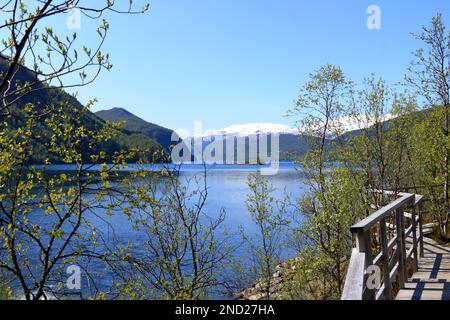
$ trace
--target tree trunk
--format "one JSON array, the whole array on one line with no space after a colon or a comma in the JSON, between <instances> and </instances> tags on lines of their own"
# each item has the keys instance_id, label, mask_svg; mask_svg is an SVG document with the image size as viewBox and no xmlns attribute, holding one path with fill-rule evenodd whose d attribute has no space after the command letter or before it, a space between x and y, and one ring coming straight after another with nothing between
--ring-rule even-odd
<instances>
[{"instance_id":1,"label":"tree trunk","mask_svg":"<svg viewBox=\"0 0 450 320\"><path fill-rule=\"evenodd\" d=\"M444 136L446 137L445 146L444 169L444 212L445 216L446 216L444 228L445 232L445 236L447 239L447 226L449 222L450 218L449 194L449 149L447 145L448 141L450 128L449 117L449 113L450 105L447 104L444 106L445 110L445 123Z\"/></svg>"}]
</instances>

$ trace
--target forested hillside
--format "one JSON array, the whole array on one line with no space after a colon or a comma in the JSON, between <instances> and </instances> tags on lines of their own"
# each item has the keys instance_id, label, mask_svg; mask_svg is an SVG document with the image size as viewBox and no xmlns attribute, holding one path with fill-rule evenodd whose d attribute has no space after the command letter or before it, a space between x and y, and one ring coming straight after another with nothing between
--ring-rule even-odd
<instances>
[{"instance_id":1,"label":"forested hillside","mask_svg":"<svg viewBox=\"0 0 450 320\"><path fill-rule=\"evenodd\" d=\"M51 138L50 133L45 122L46 116L52 113L48 110L61 107L69 113L74 110L79 110L83 109L83 105L73 96L57 88L49 89L47 85L37 79L34 72L20 65L17 69L12 82L18 87L30 85L22 96L14 95L10 96L9 100L14 103L7 109L8 116L5 122L14 129L24 127L27 117L25 117L24 108L28 105L32 105L36 113L41 113L41 116L36 118L36 132L33 136L32 146L33 150L30 162L37 163L41 163L47 159L51 162L56 163L61 162L61 158L48 152L48 144ZM120 150L125 151L137 148L146 151L138 156L146 161L152 161L154 152L161 150L160 144L154 140L139 132L129 132L125 130L120 130L111 140L102 142L96 146L96 150L103 150L107 155L111 155ZM92 130L102 128L106 123L90 111L86 110L83 115L80 123L87 128ZM4 58L0 56L0 74L4 73L7 69L7 65ZM90 152L85 152L86 161L89 161ZM137 161L137 156L129 161Z\"/></svg>"},{"instance_id":2,"label":"forested hillside","mask_svg":"<svg viewBox=\"0 0 450 320\"><path fill-rule=\"evenodd\" d=\"M171 130L153 123L148 122L140 118L128 111L122 108L113 108L108 110L102 110L95 113L98 117L106 121L117 122L125 121L125 122L122 128L131 132L141 133L148 137L157 141L166 151L170 152L170 146L175 143L171 141L173 130Z\"/></svg>"}]
</instances>

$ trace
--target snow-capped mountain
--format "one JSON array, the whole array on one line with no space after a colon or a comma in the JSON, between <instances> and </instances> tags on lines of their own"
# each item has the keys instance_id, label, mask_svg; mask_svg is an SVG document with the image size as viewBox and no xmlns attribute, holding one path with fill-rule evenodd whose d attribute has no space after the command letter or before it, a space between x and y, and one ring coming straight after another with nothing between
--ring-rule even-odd
<instances>
[{"instance_id":1,"label":"snow-capped mountain","mask_svg":"<svg viewBox=\"0 0 450 320\"><path fill-rule=\"evenodd\" d=\"M301 128L297 128L282 124L270 123L248 123L244 124L233 125L220 129L207 130L204 132L195 134L189 137L198 138L202 138L226 136L230 135L237 136L250 136L260 134L268 134L291 135L297 136L302 135L315 135L323 130L323 123L318 124L316 131L313 126L307 131ZM356 116L348 116L332 121L328 125L329 139L333 139L337 135L343 134L347 132L368 128L374 125L375 119L370 117ZM393 115L387 114L381 118L381 121L387 121L393 118Z\"/></svg>"},{"instance_id":2,"label":"snow-capped mountain","mask_svg":"<svg viewBox=\"0 0 450 320\"><path fill-rule=\"evenodd\" d=\"M199 145L206 151L208 146L212 146L218 141L220 148L224 148L220 143L225 142L224 145L230 144L234 145L234 152L237 148L235 138L242 138L246 141L244 147L247 154L249 150L250 139L255 137L263 143L267 143L265 139L270 136L270 145L277 141L276 150L279 150L280 159L284 159L291 160L302 155L310 149L311 143L319 142L319 137L323 130L324 123L317 122L316 126L312 126L307 130L292 127L283 124L267 123L252 123L233 125L221 129L205 130L201 130L201 122L194 126L194 134L185 134L182 140L190 146ZM375 122L371 117L353 116L347 117L328 122L327 139L330 144L336 137L354 133L356 134L363 129L372 127ZM392 115L388 114L382 118L383 122L392 119ZM229 149L222 151L226 158Z\"/></svg>"},{"instance_id":3,"label":"snow-capped mountain","mask_svg":"<svg viewBox=\"0 0 450 320\"><path fill-rule=\"evenodd\" d=\"M248 136L260 134L284 134L299 135L300 133L299 129L288 126L287 125L270 123L251 123L247 124L232 125L221 129L213 130L209 130L202 134L193 135L196 138L214 136L230 135L241 136Z\"/></svg>"},{"instance_id":4,"label":"snow-capped mountain","mask_svg":"<svg viewBox=\"0 0 450 320\"><path fill-rule=\"evenodd\" d=\"M230 143L235 144L234 137L246 139L247 140L245 148L247 154L249 150L248 138L257 136L261 140L263 135L270 136L270 145L275 142L273 134L277 136L278 145L277 149L280 153L280 159L291 159L304 153L308 147L307 141L308 137L298 129L283 124L267 123L250 123L244 124L232 125L221 129L205 130L201 130L197 126L197 132L193 134L186 133L182 140L189 145L200 142L204 149L214 141L224 141L229 140L225 144ZM228 150L224 150L224 155L226 158ZM183 132L177 130L178 134L182 135ZM238 146L234 145L235 152Z\"/></svg>"}]
</instances>

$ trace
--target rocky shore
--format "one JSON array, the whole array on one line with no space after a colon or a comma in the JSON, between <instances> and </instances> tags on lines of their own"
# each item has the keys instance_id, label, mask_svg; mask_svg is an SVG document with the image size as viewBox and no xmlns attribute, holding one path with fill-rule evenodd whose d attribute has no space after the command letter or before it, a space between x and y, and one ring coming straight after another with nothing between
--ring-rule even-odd
<instances>
[{"instance_id":1,"label":"rocky shore","mask_svg":"<svg viewBox=\"0 0 450 320\"><path fill-rule=\"evenodd\" d=\"M270 288L269 286L270 299L282 299L286 297L286 290L289 286L289 284L293 277L295 272L295 260L288 260L276 266L275 271L270 280ZM263 278L257 281L249 288L244 289L235 294L235 300L265 300L267 297L266 292L266 282Z\"/></svg>"}]
</instances>

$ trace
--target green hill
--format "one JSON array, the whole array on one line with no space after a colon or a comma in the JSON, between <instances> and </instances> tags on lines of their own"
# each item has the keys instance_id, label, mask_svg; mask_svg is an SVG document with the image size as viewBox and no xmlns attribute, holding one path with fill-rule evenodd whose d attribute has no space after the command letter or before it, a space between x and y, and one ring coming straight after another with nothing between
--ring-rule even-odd
<instances>
[{"instance_id":1,"label":"green hill","mask_svg":"<svg viewBox=\"0 0 450 320\"><path fill-rule=\"evenodd\" d=\"M170 152L170 146L177 143L171 141L173 130L168 129L163 127L146 121L140 118L126 110L122 108L114 108L107 110L102 110L95 113L97 116L106 121L116 122L125 121L123 128L124 129L130 132L136 132L141 133L152 139L156 140L167 152Z\"/></svg>"},{"instance_id":2,"label":"green hill","mask_svg":"<svg viewBox=\"0 0 450 320\"><path fill-rule=\"evenodd\" d=\"M30 103L34 104L37 110L42 110L46 107L52 105L59 105L62 103L68 103L72 108L81 109L83 106L75 97L59 89L53 88L49 90L48 86L45 82L36 81L37 78L34 72L23 66L18 66L11 83L15 85L28 83L37 83L31 88L33 90L17 101L9 108L13 116L7 119L9 126L14 129L22 127L25 123L23 109L26 104ZM147 151L139 156L146 161L152 161L154 152L162 149L161 145L156 141L141 133L137 132L129 132L125 130L121 130L112 140L105 142L100 145L95 146L95 150L86 150L84 156L86 161L89 161L91 154L102 150L110 155L117 151L122 150L126 151L135 148ZM52 163L57 163L62 161L47 151L51 133L44 123L44 117L39 117L37 122L32 143L33 157L29 160L34 163L42 163L45 159L49 159ZM82 125L91 130L99 129L106 125L104 121L91 112L87 112L81 119ZM4 58L0 55L0 82L8 66ZM11 101L16 98L12 96ZM136 161L136 158L129 161Z\"/></svg>"}]
</instances>

